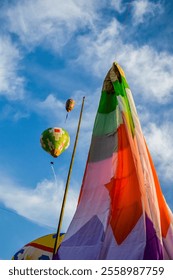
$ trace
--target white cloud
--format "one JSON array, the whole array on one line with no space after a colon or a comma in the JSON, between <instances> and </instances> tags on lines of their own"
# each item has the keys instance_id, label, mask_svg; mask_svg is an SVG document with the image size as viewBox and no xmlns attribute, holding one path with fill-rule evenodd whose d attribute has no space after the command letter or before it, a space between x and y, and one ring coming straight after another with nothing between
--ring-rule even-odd
<instances>
[{"instance_id":1,"label":"white cloud","mask_svg":"<svg viewBox=\"0 0 173 280\"><path fill-rule=\"evenodd\" d=\"M151 123L145 127L144 132L149 148L154 160L158 165L158 172L164 180L168 180L172 182L173 180L173 175L172 177L173 171L173 148L172 150L173 144L173 124L165 122L165 123L158 126L154 123Z\"/></svg>"},{"instance_id":2,"label":"white cloud","mask_svg":"<svg viewBox=\"0 0 173 280\"><path fill-rule=\"evenodd\" d=\"M22 58L20 53L18 49L11 41L8 37L0 37L0 95L4 96L9 99L14 100L22 99L24 96L24 78L18 74L20 61Z\"/></svg>"},{"instance_id":3,"label":"white cloud","mask_svg":"<svg viewBox=\"0 0 173 280\"><path fill-rule=\"evenodd\" d=\"M64 109L65 105L64 103L56 98L54 94L49 94L46 98L46 99L42 101L38 101L36 105L36 107L41 109L42 110L48 110L50 113L50 111L54 112Z\"/></svg>"},{"instance_id":4,"label":"white cloud","mask_svg":"<svg viewBox=\"0 0 173 280\"><path fill-rule=\"evenodd\" d=\"M118 22L115 18L104 27L95 19L100 19L96 11L100 10L97 5L98 1L95 2L91 1L87 2L83 0L78 3L77 0L61 2L53 0L49 0L42 1L40 0L32 1L19 1L14 5L9 6L4 13L7 19L9 30L18 35L22 43L28 48L35 48L38 44L46 45L50 48L60 52L63 45L67 43L77 30L81 28L90 27L90 32L85 35L78 36L78 45L80 49L78 55L76 62L83 65L89 70L93 70L93 74L103 78L113 61L116 60L123 66L125 71L128 75L131 86L138 90L137 94L141 94L146 99L154 99L158 102L162 103L166 102L170 99L172 92L173 82L171 78L173 73L173 56L167 53L160 53L148 46L138 47L128 44L123 43L123 32L125 32L124 26ZM160 7L159 3L155 3L145 0L141 1L133 1L134 11L134 15L140 15L140 17L148 13L154 13L156 8ZM111 5L120 12L122 5L122 1L112 1ZM16 85L20 85L19 91L21 94L23 80L19 77L15 81ZM13 70L13 76L18 75ZM100 6L103 8L105 2Z\"/></svg>"},{"instance_id":5,"label":"white cloud","mask_svg":"<svg viewBox=\"0 0 173 280\"><path fill-rule=\"evenodd\" d=\"M4 204L6 207L11 209L16 212L20 215L33 221L39 224L42 224L56 228L60 211L65 184L58 176L57 180L58 184L54 181L50 181L46 179L36 185L35 189L22 187L14 183L12 179L5 177L1 175L0 184L0 194L1 192L0 202ZM64 230L66 230L71 220L75 210L77 203L78 193L75 189L74 185L70 187L69 192L67 197L67 201L63 223Z\"/></svg>"},{"instance_id":6,"label":"white cloud","mask_svg":"<svg viewBox=\"0 0 173 280\"><path fill-rule=\"evenodd\" d=\"M160 3L155 3L151 1L147 0L137 0L132 2L133 12L133 19L135 24L139 24L144 22L145 20L146 22L146 17L153 17L158 14L161 13L163 8L162 8Z\"/></svg>"},{"instance_id":7,"label":"white cloud","mask_svg":"<svg viewBox=\"0 0 173 280\"><path fill-rule=\"evenodd\" d=\"M34 0L28 1L19 1L14 5L9 6L4 13L8 27L9 31L17 34L20 40L25 47L31 48L43 43L54 50L58 51L69 41L71 37L73 32L79 29L84 28L93 24L92 21L95 16L94 11L97 3L93 3L93 1L88 1L80 0L82 1L70 0L63 1L57 0Z\"/></svg>"},{"instance_id":8,"label":"white cloud","mask_svg":"<svg viewBox=\"0 0 173 280\"><path fill-rule=\"evenodd\" d=\"M136 49L131 45L127 45L123 47L123 51L128 55L124 56L123 52L119 53L119 57L120 61L124 66L125 73L127 73L127 77L129 77L132 85L136 89L136 94L140 94L143 97L153 102L165 103L169 101L172 97L173 85L173 81L171 78L173 75L173 57L171 54L163 52L158 52L151 47L147 46L140 47Z\"/></svg>"},{"instance_id":9,"label":"white cloud","mask_svg":"<svg viewBox=\"0 0 173 280\"><path fill-rule=\"evenodd\" d=\"M122 2L122 0L111 0L110 3L113 8L120 13L122 13L124 11L125 7L125 6Z\"/></svg>"},{"instance_id":10,"label":"white cloud","mask_svg":"<svg viewBox=\"0 0 173 280\"><path fill-rule=\"evenodd\" d=\"M114 60L119 47L119 36L121 36L120 32L122 31L123 33L123 26L115 19L113 19L106 27L98 31L96 34L84 36L79 41L79 43L81 50L80 54L78 58L77 62L84 65L89 71L93 71L94 75L101 77L104 75L107 68L112 65L112 63Z\"/></svg>"},{"instance_id":11,"label":"white cloud","mask_svg":"<svg viewBox=\"0 0 173 280\"><path fill-rule=\"evenodd\" d=\"M132 90L135 89L134 94L139 94L145 99L153 102L164 103L168 102L172 98L173 84L172 75L173 77L173 55L165 52L159 52L152 47L145 45L141 47L137 47L130 44L123 43L123 36L124 28L120 23L114 20L106 27L92 37L87 35L79 42L81 50L81 52L77 61L96 76L104 78L104 76L111 66L113 61L117 61L124 69L130 86Z\"/></svg>"}]
</instances>

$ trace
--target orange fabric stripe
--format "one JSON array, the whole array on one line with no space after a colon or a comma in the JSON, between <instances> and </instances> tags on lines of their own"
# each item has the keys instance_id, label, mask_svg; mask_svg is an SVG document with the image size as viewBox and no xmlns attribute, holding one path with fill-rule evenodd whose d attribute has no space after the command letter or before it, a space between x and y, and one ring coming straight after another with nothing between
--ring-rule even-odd
<instances>
[{"instance_id":1,"label":"orange fabric stripe","mask_svg":"<svg viewBox=\"0 0 173 280\"><path fill-rule=\"evenodd\" d=\"M111 179L110 183L105 185L109 191L110 196L111 200L111 217L110 223L116 240L118 244L122 243L134 227L142 214L142 210L141 195L137 176L132 154L126 131L125 125L123 123L118 129L118 162L116 174L115 178Z\"/></svg>"},{"instance_id":2,"label":"orange fabric stripe","mask_svg":"<svg viewBox=\"0 0 173 280\"><path fill-rule=\"evenodd\" d=\"M160 213L161 226L162 236L165 238L167 234L169 226L170 226L171 219L169 214L166 202L162 193L162 192L158 178L153 162L149 151L147 145L146 146L146 147L150 163L153 175L156 191L157 196L158 200L159 207Z\"/></svg>"}]
</instances>

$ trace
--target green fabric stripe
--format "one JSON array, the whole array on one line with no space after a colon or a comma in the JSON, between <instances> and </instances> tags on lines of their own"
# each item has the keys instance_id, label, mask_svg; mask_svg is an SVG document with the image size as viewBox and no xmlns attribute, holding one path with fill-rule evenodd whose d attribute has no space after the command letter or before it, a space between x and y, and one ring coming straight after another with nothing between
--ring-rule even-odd
<instances>
[{"instance_id":1,"label":"green fabric stripe","mask_svg":"<svg viewBox=\"0 0 173 280\"><path fill-rule=\"evenodd\" d=\"M114 92L115 90L116 95L126 96L126 93L125 88L129 88L129 87L125 81L125 79L122 79L122 83L121 83L118 81L113 82Z\"/></svg>"},{"instance_id":2,"label":"green fabric stripe","mask_svg":"<svg viewBox=\"0 0 173 280\"><path fill-rule=\"evenodd\" d=\"M127 112L130 124L132 135L134 135L134 124L131 110L126 91L125 89L130 87L129 86L126 80L123 76L121 76L122 80L123 81L119 82L119 79L112 83L114 89L114 93L111 93L104 90L102 92L98 109L93 130L93 135L97 136L106 135L106 134L114 132L122 121L122 119L120 111L119 112L120 105L117 97L120 96L123 100L123 104L121 104L121 110Z\"/></svg>"},{"instance_id":3,"label":"green fabric stripe","mask_svg":"<svg viewBox=\"0 0 173 280\"><path fill-rule=\"evenodd\" d=\"M108 93L106 91L102 91L101 97L98 110L99 113L103 113L106 114L111 112L114 111L118 103L117 99L116 94Z\"/></svg>"},{"instance_id":4,"label":"green fabric stripe","mask_svg":"<svg viewBox=\"0 0 173 280\"><path fill-rule=\"evenodd\" d=\"M105 114L97 113L95 120L93 131L93 135L95 136L99 136L108 134L112 133L117 130L118 126L122 123L123 123L121 113L118 105L115 110L107 114Z\"/></svg>"},{"instance_id":5,"label":"green fabric stripe","mask_svg":"<svg viewBox=\"0 0 173 280\"><path fill-rule=\"evenodd\" d=\"M124 84L124 88L129 88L130 90L130 88L128 84L126 79L122 76L121 75L123 86Z\"/></svg>"},{"instance_id":6,"label":"green fabric stripe","mask_svg":"<svg viewBox=\"0 0 173 280\"><path fill-rule=\"evenodd\" d=\"M129 102L125 88L129 88L125 78L123 76L122 79L122 83L118 83L120 82L118 81L113 82L114 89L117 95L120 95L123 99L124 108L122 108L122 110L127 112L128 114L129 119L130 123L130 126L132 134L134 137L134 132L135 128L133 119L131 110Z\"/></svg>"},{"instance_id":7,"label":"green fabric stripe","mask_svg":"<svg viewBox=\"0 0 173 280\"><path fill-rule=\"evenodd\" d=\"M118 104L117 97L115 96L122 94L120 95L124 96L126 95L125 90L125 88L129 88L128 84L125 78L121 76L122 77L122 81L120 84L118 80L115 82L113 82L114 89L115 91L113 94L106 91L102 91L102 93L99 105L98 112L100 113L104 113L106 114L111 112L115 109Z\"/></svg>"}]
</instances>

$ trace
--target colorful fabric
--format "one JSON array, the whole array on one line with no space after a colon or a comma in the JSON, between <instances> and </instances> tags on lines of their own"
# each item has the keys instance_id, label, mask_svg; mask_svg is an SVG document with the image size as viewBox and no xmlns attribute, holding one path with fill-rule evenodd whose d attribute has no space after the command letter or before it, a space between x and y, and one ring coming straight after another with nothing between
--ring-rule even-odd
<instances>
[{"instance_id":1,"label":"colorful fabric","mask_svg":"<svg viewBox=\"0 0 173 280\"><path fill-rule=\"evenodd\" d=\"M95 121L89 154L77 209L63 241L56 254L56 259L87 259L91 260L96 259L145 260L173 259L173 216L163 196L155 168L144 138L131 92L122 69L117 63L113 63L112 67L109 71L104 81L101 97Z\"/></svg>"},{"instance_id":2,"label":"colorful fabric","mask_svg":"<svg viewBox=\"0 0 173 280\"><path fill-rule=\"evenodd\" d=\"M50 235L43 236L27 244L17 252L15 254L12 259L15 260L52 260L54 246L55 242L56 234L48 234ZM64 237L64 234L61 234L58 246L59 246L62 241Z\"/></svg>"}]
</instances>

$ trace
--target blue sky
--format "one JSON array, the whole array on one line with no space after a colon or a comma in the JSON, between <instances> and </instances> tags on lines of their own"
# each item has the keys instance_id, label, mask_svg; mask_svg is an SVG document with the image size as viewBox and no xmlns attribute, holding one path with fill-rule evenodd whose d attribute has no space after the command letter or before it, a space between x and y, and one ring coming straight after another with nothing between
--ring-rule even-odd
<instances>
[{"instance_id":1,"label":"blue sky","mask_svg":"<svg viewBox=\"0 0 173 280\"><path fill-rule=\"evenodd\" d=\"M0 214L0 259L10 259L17 250L27 243L43 235L56 231L63 190L66 179L73 146L82 97L86 96L85 104L78 145L71 179L67 205L62 230L66 231L75 210L89 148L92 130L100 96L103 80L113 61L117 61L123 68L133 94L144 134L154 161L164 194L169 206L173 211L173 110L172 106L173 96L173 22L172 13L173 5L172 1L160 0L155 1L147 0L130 1L118 0L103 1L93 0L68 0L64 1L56 0L0 0L0 113ZM57 185L54 179L50 164L51 158L40 146L40 136L43 130L55 126L62 127L69 131L71 139L71 145L61 156L53 161L57 178ZM75 98L76 104L75 108L69 115L65 123L66 112L63 106L68 98Z\"/></svg>"}]
</instances>

